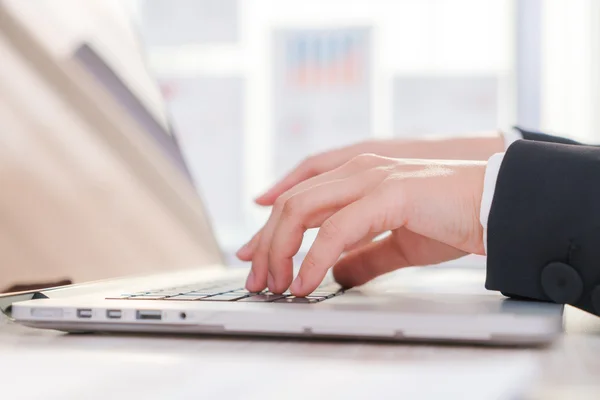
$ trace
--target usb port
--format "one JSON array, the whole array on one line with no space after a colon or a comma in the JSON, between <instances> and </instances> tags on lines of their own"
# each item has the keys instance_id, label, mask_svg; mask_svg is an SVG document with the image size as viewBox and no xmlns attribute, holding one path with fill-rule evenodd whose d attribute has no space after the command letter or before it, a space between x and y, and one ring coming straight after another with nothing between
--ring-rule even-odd
<instances>
[{"instance_id":1,"label":"usb port","mask_svg":"<svg viewBox=\"0 0 600 400\"><path fill-rule=\"evenodd\" d=\"M159 310L138 310L136 313L136 318L139 320L161 320L162 318L162 312Z\"/></svg>"},{"instance_id":2,"label":"usb port","mask_svg":"<svg viewBox=\"0 0 600 400\"><path fill-rule=\"evenodd\" d=\"M122 316L122 311L120 310L107 310L106 314L107 318L112 319L120 319Z\"/></svg>"},{"instance_id":3,"label":"usb port","mask_svg":"<svg viewBox=\"0 0 600 400\"><path fill-rule=\"evenodd\" d=\"M77 309L77 314L78 318L91 318L92 316L92 310L90 309Z\"/></svg>"}]
</instances>

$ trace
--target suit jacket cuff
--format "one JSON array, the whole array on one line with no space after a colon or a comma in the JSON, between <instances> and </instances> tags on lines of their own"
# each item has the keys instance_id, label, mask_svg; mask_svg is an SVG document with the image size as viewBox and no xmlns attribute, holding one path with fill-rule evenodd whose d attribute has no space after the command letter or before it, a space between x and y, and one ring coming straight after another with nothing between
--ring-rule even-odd
<instances>
[{"instance_id":1,"label":"suit jacket cuff","mask_svg":"<svg viewBox=\"0 0 600 400\"><path fill-rule=\"evenodd\" d=\"M573 305L587 311L600 315L600 230L600 186L594 183L600 181L600 148L521 140L510 146L503 158L496 180L495 189L487 221L487 265L486 288L500 291L508 296L541 300Z\"/></svg>"}]
</instances>

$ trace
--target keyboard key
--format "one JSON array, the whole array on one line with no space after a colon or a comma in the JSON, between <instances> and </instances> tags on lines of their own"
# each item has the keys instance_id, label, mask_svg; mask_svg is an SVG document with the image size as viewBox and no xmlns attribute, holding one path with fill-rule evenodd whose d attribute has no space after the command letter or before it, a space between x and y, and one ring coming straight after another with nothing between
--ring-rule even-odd
<instances>
[{"instance_id":1,"label":"keyboard key","mask_svg":"<svg viewBox=\"0 0 600 400\"><path fill-rule=\"evenodd\" d=\"M316 303L320 301L319 299L302 297L289 296L289 297L284 298L277 300L273 301L276 303L305 303L303 304L310 303Z\"/></svg>"},{"instance_id":2,"label":"keyboard key","mask_svg":"<svg viewBox=\"0 0 600 400\"><path fill-rule=\"evenodd\" d=\"M137 295L129 297L129 299L138 300L158 300L163 299L167 296L161 295Z\"/></svg>"},{"instance_id":3,"label":"keyboard key","mask_svg":"<svg viewBox=\"0 0 600 400\"><path fill-rule=\"evenodd\" d=\"M184 293L186 292L178 291L160 291L156 292L152 292L148 294L151 295L157 295L157 296L161 295L166 297L170 296L174 296L179 295Z\"/></svg>"},{"instance_id":4,"label":"keyboard key","mask_svg":"<svg viewBox=\"0 0 600 400\"><path fill-rule=\"evenodd\" d=\"M255 294L253 295L264 293L267 291L265 290L264 290L261 292L249 292L248 290L244 289L237 289L230 292L233 293L237 293L250 295L251 294Z\"/></svg>"},{"instance_id":5,"label":"keyboard key","mask_svg":"<svg viewBox=\"0 0 600 400\"><path fill-rule=\"evenodd\" d=\"M230 285L226 286L223 286L215 288L214 292L230 292L245 291L245 289L243 288L237 287L233 287Z\"/></svg>"},{"instance_id":6,"label":"keyboard key","mask_svg":"<svg viewBox=\"0 0 600 400\"><path fill-rule=\"evenodd\" d=\"M339 292L335 291L320 291L319 290L312 292L308 297L322 297L329 298L334 296Z\"/></svg>"},{"instance_id":7,"label":"keyboard key","mask_svg":"<svg viewBox=\"0 0 600 400\"><path fill-rule=\"evenodd\" d=\"M244 298L243 298L237 301L244 302L272 302L279 299L285 298L285 296L283 295L269 294L259 294Z\"/></svg>"},{"instance_id":8,"label":"keyboard key","mask_svg":"<svg viewBox=\"0 0 600 400\"><path fill-rule=\"evenodd\" d=\"M229 293L231 294L224 293L226 294L219 294L212 296L205 297L200 299L200 301L233 301L241 299L248 297L248 296L249 295Z\"/></svg>"},{"instance_id":9,"label":"keyboard key","mask_svg":"<svg viewBox=\"0 0 600 400\"><path fill-rule=\"evenodd\" d=\"M175 295L177 296L167 297L165 300L187 301L193 301L202 299L208 297L206 296L200 296L192 295L194 296L186 295Z\"/></svg>"},{"instance_id":10,"label":"keyboard key","mask_svg":"<svg viewBox=\"0 0 600 400\"><path fill-rule=\"evenodd\" d=\"M204 297L216 294L218 294L218 292L210 291L193 291L189 292L181 293L181 295L194 296L200 297Z\"/></svg>"},{"instance_id":11,"label":"keyboard key","mask_svg":"<svg viewBox=\"0 0 600 400\"><path fill-rule=\"evenodd\" d=\"M243 286L243 282L237 281L217 281L193 283L179 286L162 288L156 288L150 290L124 294L109 298L111 299L163 300L186 301L233 301L256 302L301 303L316 303L344 293L340 286L331 280L325 281L312 293L308 296L303 298L294 297L289 290L281 294L275 294L267 290L253 293L246 290Z\"/></svg>"}]
</instances>

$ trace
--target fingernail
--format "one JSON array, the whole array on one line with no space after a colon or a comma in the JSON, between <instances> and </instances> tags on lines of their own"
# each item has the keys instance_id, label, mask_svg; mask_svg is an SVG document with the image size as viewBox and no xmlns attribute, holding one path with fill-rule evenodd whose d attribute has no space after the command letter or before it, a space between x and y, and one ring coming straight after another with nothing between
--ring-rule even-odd
<instances>
[{"instance_id":1,"label":"fingernail","mask_svg":"<svg viewBox=\"0 0 600 400\"><path fill-rule=\"evenodd\" d=\"M302 281L300 276L297 276L295 280L293 282L290 288L290 290L294 293L295 293L301 290L302 286Z\"/></svg>"},{"instance_id":2,"label":"fingernail","mask_svg":"<svg viewBox=\"0 0 600 400\"><path fill-rule=\"evenodd\" d=\"M247 278L246 283L246 287L253 285L254 279L254 272L255 271L251 270Z\"/></svg>"},{"instance_id":3,"label":"fingernail","mask_svg":"<svg viewBox=\"0 0 600 400\"><path fill-rule=\"evenodd\" d=\"M268 274L268 288L272 290L274 289L274 285L275 281L270 271Z\"/></svg>"}]
</instances>

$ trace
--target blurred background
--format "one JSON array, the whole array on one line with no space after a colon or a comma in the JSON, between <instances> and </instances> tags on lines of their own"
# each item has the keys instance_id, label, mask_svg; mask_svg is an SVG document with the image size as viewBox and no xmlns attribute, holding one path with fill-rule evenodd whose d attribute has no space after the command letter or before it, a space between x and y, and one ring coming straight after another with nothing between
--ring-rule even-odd
<instances>
[{"instance_id":1,"label":"blurred background","mask_svg":"<svg viewBox=\"0 0 600 400\"><path fill-rule=\"evenodd\" d=\"M600 7L595 0L489 0L140 0L128 2L128 9L139 28L152 73L157 77L190 164L214 218L220 242L232 250L257 230L269 211L253 206L252 198L305 157L318 151L370 138L407 137L436 134L443 135L509 128L514 125L560 133L585 141L594 141L600 133L597 116L600 42Z\"/></svg>"},{"instance_id":2,"label":"blurred background","mask_svg":"<svg viewBox=\"0 0 600 400\"><path fill-rule=\"evenodd\" d=\"M594 143L600 136L598 113L600 88L600 2L589 0L345 0L53 0L5 1L23 17L27 25L58 59L71 57L83 43L91 43L163 126L175 132L197 187L206 201L219 242L229 256L261 227L269 211L253 204L253 198L307 156L323 150L371 138L411 137L472 133L485 130L506 130L515 125L555 133ZM63 142L72 140L66 132L57 132ZM0 69L5 56L0 51Z\"/></svg>"}]
</instances>

